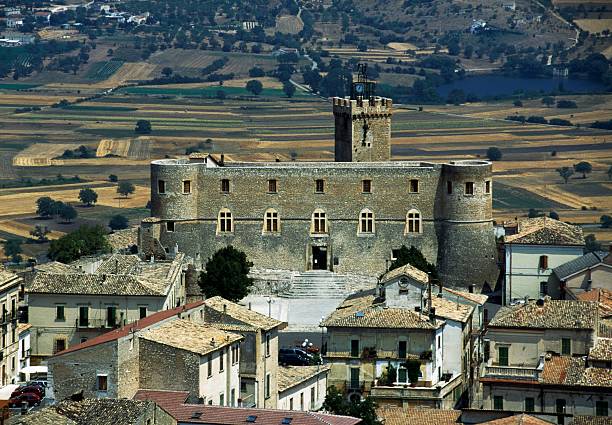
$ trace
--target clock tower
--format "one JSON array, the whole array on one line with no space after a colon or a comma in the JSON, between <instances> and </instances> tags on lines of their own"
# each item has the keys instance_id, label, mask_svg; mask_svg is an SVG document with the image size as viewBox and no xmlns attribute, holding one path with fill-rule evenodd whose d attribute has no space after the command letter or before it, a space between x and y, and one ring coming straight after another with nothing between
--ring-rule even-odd
<instances>
[{"instance_id":1,"label":"clock tower","mask_svg":"<svg viewBox=\"0 0 612 425\"><path fill-rule=\"evenodd\" d=\"M377 162L390 160L390 147L392 104L392 99L375 96L375 82L367 79L367 65L361 63L356 81L352 82L351 89L351 96L343 98L337 97L333 98L333 111L335 119L335 162Z\"/></svg>"}]
</instances>

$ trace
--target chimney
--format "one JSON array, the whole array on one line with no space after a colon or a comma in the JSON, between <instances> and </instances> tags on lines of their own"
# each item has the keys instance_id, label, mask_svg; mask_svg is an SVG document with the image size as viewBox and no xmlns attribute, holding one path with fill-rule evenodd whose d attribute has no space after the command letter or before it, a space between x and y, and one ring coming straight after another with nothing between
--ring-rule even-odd
<instances>
[{"instance_id":1,"label":"chimney","mask_svg":"<svg viewBox=\"0 0 612 425\"><path fill-rule=\"evenodd\" d=\"M223 304L223 311L224 315L227 315L227 305L225 304Z\"/></svg>"},{"instance_id":2,"label":"chimney","mask_svg":"<svg viewBox=\"0 0 612 425\"><path fill-rule=\"evenodd\" d=\"M224 166L224 154L222 153L221 152L219 164L220 166Z\"/></svg>"},{"instance_id":3,"label":"chimney","mask_svg":"<svg viewBox=\"0 0 612 425\"><path fill-rule=\"evenodd\" d=\"M429 311L429 319L431 323L435 324L435 308L433 307L431 307Z\"/></svg>"},{"instance_id":4,"label":"chimney","mask_svg":"<svg viewBox=\"0 0 612 425\"><path fill-rule=\"evenodd\" d=\"M115 274L119 274L119 263L118 259L115 259Z\"/></svg>"},{"instance_id":5,"label":"chimney","mask_svg":"<svg viewBox=\"0 0 612 425\"><path fill-rule=\"evenodd\" d=\"M441 280L438 280L438 298L442 298L443 296L443 286Z\"/></svg>"}]
</instances>

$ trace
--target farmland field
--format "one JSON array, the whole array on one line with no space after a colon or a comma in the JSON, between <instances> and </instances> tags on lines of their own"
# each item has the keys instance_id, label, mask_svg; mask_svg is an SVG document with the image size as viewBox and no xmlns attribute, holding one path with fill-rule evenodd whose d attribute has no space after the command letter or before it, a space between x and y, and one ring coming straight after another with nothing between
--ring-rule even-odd
<instances>
[{"instance_id":1,"label":"farmland field","mask_svg":"<svg viewBox=\"0 0 612 425\"><path fill-rule=\"evenodd\" d=\"M122 66L124 62L119 60L110 60L112 61L98 62L91 66L89 70L86 75L86 78L97 81L106 80L111 76Z\"/></svg>"}]
</instances>

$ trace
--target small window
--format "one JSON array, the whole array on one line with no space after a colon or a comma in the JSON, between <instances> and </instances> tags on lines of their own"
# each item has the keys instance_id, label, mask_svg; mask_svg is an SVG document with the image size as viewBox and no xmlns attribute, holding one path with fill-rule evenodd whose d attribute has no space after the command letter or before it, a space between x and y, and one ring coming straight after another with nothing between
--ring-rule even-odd
<instances>
[{"instance_id":1,"label":"small window","mask_svg":"<svg viewBox=\"0 0 612 425\"><path fill-rule=\"evenodd\" d=\"M66 349L66 340L62 338L58 338L54 340L54 351L53 353L55 354L62 351Z\"/></svg>"},{"instance_id":2,"label":"small window","mask_svg":"<svg viewBox=\"0 0 612 425\"><path fill-rule=\"evenodd\" d=\"M401 360L402 359L406 358L407 352L407 341L399 341L398 346L398 356Z\"/></svg>"},{"instance_id":3,"label":"small window","mask_svg":"<svg viewBox=\"0 0 612 425\"><path fill-rule=\"evenodd\" d=\"M64 321L65 319L65 306L63 305L56 305L56 320L59 321Z\"/></svg>"},{"instance_id":4,"label":"small window","mask_svg":"<svg viewBox=\"0 0 612 425\"><path fill-rule=\"evenodd\" d=\"M182 193L185 194L190 194L191 192L191 181L189 180L184 180L182 183Z\"/></svg>"},{"instance_id":5,"label":"small window","mask_svg":"<svg viewBox=\"0 0 612 425\"><path fill-rule=\"evenodd\" d=\"M324 193L325 189L325 181L321 179L317 179L315 182L315 192L318 193Z\"/></svg>"},{"instance_id":6,"label":"small window","mask_svg":"<svg viewBox=\"0 0 612 425\"><path fill-rule=\"evenodd\" d=\"M147 306L139 306L139 319L142 319L146 317L147 315Z\"/></svg>"},{"instance_id":7,"label":"small window","mask_svg":"<svg viewBox=\"0 0 612 425\"><path fill-rule=\"evenodd\" d=\"M219 212L218 223L218 233L229 233L233 232L232 214L228 209L224 209Z\"/></svg>"},{"instance_id":8,"label":"small window","mask_svg":"<svg viewBox=\"0 0 612 425\"><path fill-rule=\"evenodd\" d=\"M117 310L115 306L107 306L107 327L114 327L117 325L116 310Z\"/></svg>"},{"instance_id":9,"label":"small window","mask_svg":"<svg viewBox=\"0 0 612 425\"><path fill-rule=\"evenodd\" d=\"M300 394L300 410L302 410L303 411L305 406L304 405L304 395L302 391Z\"/></svg>"},{"instance_id":10,"label":"small window","mask_svg":"<svg viewBox=\"0 0 612 425\"><path fill-rule=\"evenodd\" d=\"M371 180L367 180L366 178L366 180L362 180L362 192L365 193L371 193Z\"/></svg>"},{"instance_id":11,"label":"small window","mask_svg":"<svg viewBox=\"0 0 612 425\"><path fill-rule=\"evenodd\" d=\"M358 357L359 355L359 340L355 339L352 339L350 348L351 350L351 357Z\"/></svg>"},{"instance_id":12,"label":"small window","mask_svg":"<svg viewBox=\"0 0 612 425\"><path fill-rule=\"evenodd\" d=\"M207 376L210 378L212 375L213 363L213 359L212 355L208 355L207 358Z\"/></svg>"},{"instance_id":13,"label":"small window","mask_svg":"<svg viewBox=\"0 0 612 425\"><path fill-rule=\"evenodd\" d=\"M539 258L539 269L544 270L548 269L548 256L546 255L541 255Z\"/></svg>"},{"instance_id":14,"label":"small window","mask_svg":"<svg viewBox=\"0 0 612 425\"><path fill-rule=\"evenodd\" d=\"M79 327L89 327L88 314L89 307L87 306L80 306L79 309Z\"/></svg>"},{"instance_id":15,"label":"small window","mask_svg":"<svg viewBox=\"0 0 612 425\"><path fill-rule=\"evenodd\" d=\"M225 193L229 193L230 191L230 183L229 179L222 179L221 182L221 192Z\"/></svg>"},{"instance_id":16,"label":"small window","mask_svg":"<svg viewBox=\"0 0 612 425\"><path fill-rule=\"evenodd\" d=\"M108 389L108 376L106 375L97 375L97 385L96 387L98 391L107 391Z\"/></svg>"},{"instance_id":17,"label":"small window","mask_svg":"<svg viewBox=\"0 0 612 425\"><path fill-rule=\"evenodd\" d=\"M509 364L509 347L499 347L498 350L498 365L501 366L508 366Z\"/></svg>"},{"instance_id":18,"label":"small window","mask_svg":"<svg viewBox=\"0 0 612 425\"><path fill-rule=\"evenodd\" d=\"M407 381L407 369L403 368L399 368L401 369L398 369L397 381L401 383L406 383Z\"/></svg>"},{"instance_id":19,"label":"small window","mask_svg":"<svg viewBox=\"0 0 612 425\"><path fill-rule=\"evenodd\" d=\"M280 226L279 213L275 210L271 209L266 211L265 215L264 224L264 232L269 233L275 233L279 232Z\"/></svg>"},{"instance_id":20,"label":"small window","mask_svg":"<svg viewBox=\"0 0 612 425\"><path fill-rule=\"evenodd\" d=\"M503 396L494 396L493 399L493 409L496 410L503 410L504 401Z\"/></svg>"},{"instance_id":21,"label":"small window","mask_svg":"<svg viewBox=\"0 0 612 425\"><path fill-rule=\"evenodd\" d=\"M80 339L80 343L83 343L87 341L89 339L86 337L81 337Z\"/></svg>"},{"instance_id":22,"label":"small window","mask_svg":"<svg viewBox=\"0 0 612 425\"><path fill-rule=\"evenodd\" d=\"M608 402L606 401L596 401L596 413L595 411L596 416L608 416L608 409L609 411Z\"/></svg>"},{"instance_id":23,"label":"small window","mask_svg":"<svg viewBox=\"0 0 612 425\"><path fill-rule=\"evenodd\" d=\"M294 406L293 400L292 396L289 400L289 410L293 410Z\"/></svg>"},{"instance_id":24,"label":"small window","mask_svg":"<svg viewBox=\"0 0 612 425\"><path fill-rule=\"evenodd\" d=\"M223 349L220 351L219 360L219 371L221 374L224 370L225 351L225 349Z\"/></svg>"},{"instance_id":25,"label":"small window","mask_svg":"<svg viewBox=\"0 0 612 425\"><path fill-rule=\"evenodd\" d=\"M411 179L409 182L409 192L412 193L418 193L419 191L419 180L415 179Z\"/></svg>"},{"instance_id":26,"label":"small window","mask_svg":"<svg viewBox=\"0 0 612 425\"><path fill-rule=\"evenodd\" d=\"M421 233L421 217L420 213L416 210L410 210L407 215L406 233Z\"/></svg>"},{"instance_id":27,"label":"small window","mask_svg":"<svg viewBox=\"0 0 612 425\"><path fill-rule=\"evenodd\" d=\"M310 409L314 409L315 408L316 398L315 391L315 387L311 387L310 392L310 405L311 403Z\"/></svg>"},{"instance_id":28,"label":"small window","mask_svg":"<svg viewBox=\"0 0 612 425\"><path fill-rule=\"evenodd\" d=\"M374 233L374 217L372 211L366 209L360 213L359 222L360 220L359 229L359 233Z\"/></svg>"},{"instance_id":29,"label":"small window","mask_svg":"<svg viewBox=\"0 0 612 425\"><path fill-rule=\"evenodd\" d=\"M526 397L525 400L525 411L528 412L534 412L535 410L535 399L532 397Z\"/></svg>"},{"instance_id":30,"label":"small window","mask_svg":"<svg viewBox=\"0 0 612 425\"><path fill-rule=\"evenodd\" d=\"M315 210L312 217L312 233L327 233L327 228L326 213L321 210Z\"/></svg>"},{"instance_id":31,"label":"small window","mask_svg":"<svg viewBox=\"0 0 612 425\"><path fill-rule=\"evenodd\" d=\"M166 224L166 230L169 232L174 232L175 230L175 222L173 221L167 221Z\"/></svg>"},{"instance_id":32,"label":"small window","mask_svg":"<svg viewBox=\"0 0 612 425\"><path fill-rule=\"evenodd\" d=\"M225 404L225 394L223 393L221 393L219 399L219 404L220 406L224 406Z\"/></svg>"},{"instance_id":33,"label":"small window","mask_svg":"<svg viewBox=\"0 0 612 425\"><path fill-rule=\"evenodd\" d=\"M268 192L271 193L277 193L277 180L273 179L269 180L268 181Z\"/></svg>"},{"instance_id":34,"label":"small window","mask_svg":"<svg viewBox=\"0 0 612 425\"><path fill-rule=\"evenodd\" d=\"M485 181L485 192L486 194L490 194L491 192L491 181Z\"/></svg>"},{"instance_id":35,"label":"small window","mask_svg":"<svg viewBox=\"0 0 612 425\"><path fill-rule=\"evenodd\" d=\"M561 354L564 355L568 355L568 356L572 354L571 351L571 339L569 338L562 338L561 341Z\"/></svg>"},{"instance_id":36,"label":"small window","mask_svg":"<svg viewBox=\"0 0 612 425\"><path fill-rule=\"evenodd\" d=\"M271 392L271 377L270 373L267 373L265 379L265 388L264 395L265 393L265 398L270 398Z\"/></svg>"},{"instance_id":37,"label":"small window","mask_svg":"<svg viewBox=\"0 0 612 425\"><path fill-rule=\"evenodd\" d=\"M165 194L166 190L166 182L163 180L158 180L158 194Z\"/></svg>"},{"instance_id":38,"label":"small window","mask_svg":"<svg viewBox=\"0 0 612 425\"><path fill-rule=\"evenodd\" d=\"M474 195L474 182L466 182L465 185L465 195Z\"/></svg>"},{"instance_id":39,"label":"small window","mask_svg":"<svg viewBox=\"0 0 612 425\"><path fill-rule=\"evenodd\" d=\"M452 194L453 192L453 185L451 181L447 181L447 194Z\"/></svg>"},{"instance_id":40,"label":"small window","mask_svg":"<svg viewBox=\"0 0 612 425\"><path fill-rule=\"evenodd\" d=\"M271 352L270 346L271 338L270 334L268 333L266 333L265 338L265 353L266 357L269 357Z\"/></svg>"}]
</instances>

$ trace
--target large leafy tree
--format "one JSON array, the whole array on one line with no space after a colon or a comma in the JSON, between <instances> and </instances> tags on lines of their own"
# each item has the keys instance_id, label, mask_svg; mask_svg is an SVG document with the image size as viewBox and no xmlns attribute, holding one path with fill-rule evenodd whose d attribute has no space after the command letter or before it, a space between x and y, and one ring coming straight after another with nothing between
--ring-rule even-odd
<instances>
[{"instance_id":1,"label":"large leafy tree","mask_svg":"<svg viewBox=\"0 0 612 425\"><path fill-rule=\"evenodd\" d=\"M567 184L570 177L574 174L574 170L570 167L565 166L558 169L557 170L557 171L564 181Z\"/></svg>"},{"instance_id":2,"label":"large leafy tree","mask_svg":"<svg viewBox=\"0 0 612 425\"><path fill-rule=\"evenodd\" d=\"M84 188L80 190L79 195L79 200L81 200L86 206L90 207L97 202L98 199L98 195L93 189L89 188Z\"/></svg>"},{"instance_id":3,"label":"large leafy tree","mask_svg":"<svg viewBox=\"0 0 612 425\"><path fill-rule=\"evenodd\" d=\"M574 170L577 172L582 174L584 180L586 177L586 175L592 172L592 166L589 162L583 161L580 162L574 165Z\"/></svg>"},{"instance_id":4,"label":"large leafy tree","mask_svg":"<svg viewBox=\"0 0 612 425\"><path fill-rule=\"evenodd\" d=\"M52 260L68 263L77 260L82 256L110 252L110 246L106 238L106 232L104 228L99 226L82 226L77 230L66 235L56 240L51 241L50 247L47 256Z\"/></svg>"},{"instance_id":5,"label":"large leafy tree","mask_svg":"<svg viewBox=\"0 0 612 425\"><path fill-rule=\"evenodd\" d=\"M380 425L384 424L378 419L376 412L376 403L368 397L363 400L358 400L348 401L340 391L335 386L329 386L323 405L324 409L334 414L350 416L362 419L362 425Z\"/></svg>"},{"instance_id":6,"label":"large leafy tree","mask_svg":"<svg viewBox=\"0 0 612 425\"><path fill-rule=\"evenodd\" d=\"M78 214L75 208L68 204L62 204L62 205L59 211L59 215L64 221L64 222L68 223L75 219L76 218Z\"/></svg>"},{"instance_id":7,"label":"large leafy tree","mask_svg":"<svg viewBox=\"0 0 612 425\"><path fill-rule=\"evenodd\" d=\"M23 242L19 239L8 239L4 245L4 252L6 256L10 258L12 262L16 263L20 263L22 260L21 254L22 252L21 243Z\"/></svg>"},{"instance_id":8,"label":"large leafy tree","mask_svg":"<svg viewBox=\"0 0 612 425\"><path fill-rule=\"evenodd\" d=\"M433 278L437 277L436 267L432 264L428 262L420 250L413 246L409 248L402 246L398 251L396 255L396 260L391 263L390 270L409 264L420 270L430 274Z\"/></svg>"},{"instance_id":9,"label":"large leafy tree","mask_svg":"<svg viewBox=\"0 0 612 425\"><path fill-rule=\"evenodd\" d=\"M262 91L263 87L262 83L258 80L249 80L246 84L246 89L255 95L259 95Z\"/></svg>"},{"instance_id":10,"label":"large leafy tree","mask_svg":"<svg viewBox=\"0 0 612 425\"><path fill-rule=\"evenodd\" d=\"M250 268L253 264L247 258L245 253L231 246L227 246L214 253L207 263L204 271L201 273L199 283L203 291L207 297L220 296L231 301L238 301L246 296L254 282L248 275Z\"/></svg>"},{"instance_id":11,"label":"large leafy tree","mask_svg":"<svg viewBox=\"0 0 612 425\"><path fill-rule=\"evenodd\" d=\"M119 215L116 215L112 216L109 222L109 227L113 230L119 230L128 228L129 224L129 222L128 218L123 215L117 214Z\"/></svg>"},{"instance_id":12,"label":"large leafy tree","mask_svg":"<svg viewBox=\"0 0 612 425\"><path fill-rule=\"evenodd\" d=\"M117 187L117 193L122 195L127 198L127 196L135 192L135 187L131 182L127 181L120 181Z\"/></svg>"},{"instance_id":13,"label":"large leafy tree","mask_svg":"<svg viewBox=\"0 0 612 425\"><path fill-rule=\"evenodd\" d=\"M43 218L50 218L58 214L59 206L58 202L49 197L42 197L37 199L36 203L37 207L36 214Z\"/></svg>"}]
</instances>

